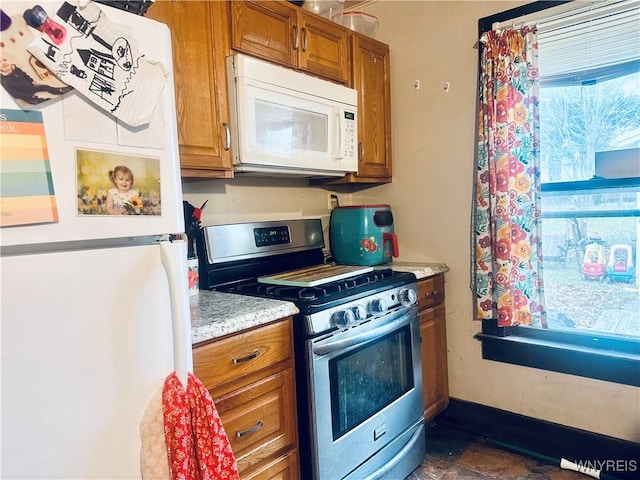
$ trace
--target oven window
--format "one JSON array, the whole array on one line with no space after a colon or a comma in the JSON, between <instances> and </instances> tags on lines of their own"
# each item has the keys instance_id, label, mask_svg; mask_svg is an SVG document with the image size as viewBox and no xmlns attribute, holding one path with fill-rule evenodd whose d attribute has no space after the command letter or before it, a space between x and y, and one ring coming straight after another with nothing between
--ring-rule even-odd
<instances>
[{"instance_id":1,"label":"oven window","mask_svg":"<svg viewBox=\"0 0 640 480\"><path fill-rule=\"evenodd\" d=\"M333 436L335 440L366 420L413 388L413 373L410 326L406 325L400 329L376 340L329 361L329 367Z\"/></svg>"}]
</instances>

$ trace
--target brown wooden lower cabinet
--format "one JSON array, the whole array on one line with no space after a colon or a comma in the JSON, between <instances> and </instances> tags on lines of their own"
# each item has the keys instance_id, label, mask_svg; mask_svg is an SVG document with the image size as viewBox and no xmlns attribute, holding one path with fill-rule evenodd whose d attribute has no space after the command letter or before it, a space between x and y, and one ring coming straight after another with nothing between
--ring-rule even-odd
<instances>
[{"instance_id":1,"label":"brown wooden lower cabinet","mask_svg":"<svg viewBox=\"0 0 640 480\"><path fill-rule=\"evenodd\" d=\"M293 480L299 478L297 440L297 423L292 334L292 316L283 320L203 344L196 345L193 350L194 372L210 392L230 441L242 479L263 480Z\"/></svg>"},{"instance_id":2,"label":"brown wooden lower cabinet","mask_svg":"<svg viewBox=\"0 0 640 480\"><path fill-rule=\"evenodd\" d=\"M446 324L444 299L444 273L418 281L418 294L419 320L421 340L421 352L423 387L424 411L425 419L430 419L445 409L449 403L447 357Z\"/></svg>"},{"instance_id":3,"label":"brown wooden lower cabinet","mask_svg":"<svg viewBox=\"0 0 640 480\"><path fill-rule=\"evenodd\" d=\"M297 450L293 450L279 457L274 460L263 465L259 468L254 470L248 475L242 475L242 478L248 480L295 480L299 479L299 471Z\"/></svg>"}]
</instances>

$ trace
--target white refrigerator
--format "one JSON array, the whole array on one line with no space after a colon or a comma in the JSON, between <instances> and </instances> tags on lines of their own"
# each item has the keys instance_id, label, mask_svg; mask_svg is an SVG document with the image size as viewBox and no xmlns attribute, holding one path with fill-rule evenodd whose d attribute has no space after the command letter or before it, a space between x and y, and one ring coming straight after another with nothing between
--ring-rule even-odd
<instances>
[{"instance_id":1,"label":"white refrigerator","mask_svg":"<svg viewBox=\"0 0 640 480\"><path fill-rule=\"evenodd\" d=\"M177 142L170 36L167 26L129 12L94 3L100 14L95 18L74 7L75 0L64 4L63 19L56 14L64 1L2 1L1 58L26 71L34 84L50 85L22 94L4 82L1 93L0 138L0 218L1 358L0 477L10 479L140 479L140 423L145 410L167 376L175 370L183 381L192 367L184 223ZM78 56L64 67L76 89L70 91L42 69L44 62L24 53L41 35L46 57L58 61L68 47ZM133 188L122 214L106 214L107 197L115 187L113 196ZM127 167L134 184L119 188L109 172L122 165ZM127 71L126 79L118 78L119 70Z\"/></svg>"}]
</instances>

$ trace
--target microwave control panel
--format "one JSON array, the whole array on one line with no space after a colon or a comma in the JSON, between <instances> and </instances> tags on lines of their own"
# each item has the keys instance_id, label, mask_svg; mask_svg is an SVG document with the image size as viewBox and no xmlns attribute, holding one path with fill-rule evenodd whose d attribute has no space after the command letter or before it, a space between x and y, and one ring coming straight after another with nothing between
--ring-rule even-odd
<instances>
[{"instance_id":1,"label":"microwave control panel","mask_svg":"<svg viewBox=\"0 0 640 480\"><path fill-rule=\"evenodd\" d=\"M356 157L357 134L356 113L348 110L343 110L343 118L342 120L344 140L344 146L343 157L352 158Z\"/></svg>"}]
</instances>

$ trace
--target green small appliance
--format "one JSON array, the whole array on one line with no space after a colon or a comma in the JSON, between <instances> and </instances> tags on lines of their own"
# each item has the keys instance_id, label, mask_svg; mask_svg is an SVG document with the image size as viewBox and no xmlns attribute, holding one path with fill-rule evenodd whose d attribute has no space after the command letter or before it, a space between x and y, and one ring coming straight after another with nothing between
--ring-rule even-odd
<instances>
[{"instance_id":1,"label":"green small appliance","mask_svg":"<svg viewBox=\"0 0 640 480\"><path fill-rule=\"evenodd\" d=\"M366 205L343 206L337 207L332 211L329 230L331 253L337 264L370 266L388 263L399 254L397 238L394 232L393 218L391 207L386 204L370 204Z\"/></svg>"}]
</instances>

